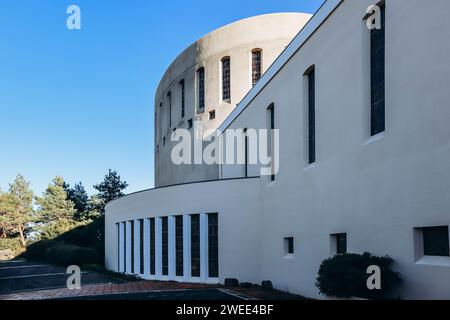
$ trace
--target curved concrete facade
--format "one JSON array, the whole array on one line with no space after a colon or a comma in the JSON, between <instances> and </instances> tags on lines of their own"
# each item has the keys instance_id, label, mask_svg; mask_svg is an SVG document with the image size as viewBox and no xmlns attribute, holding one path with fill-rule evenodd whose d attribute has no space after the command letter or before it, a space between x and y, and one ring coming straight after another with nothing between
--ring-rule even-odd
<instances>
[{"instance_id":1,"label":"curved concrete facade","mask_svg":"<svg viewBox=\"0 0 450 320\"><path fill-rule=\"evenodd\" d=\"M158 87L155 98L155 183L157 187L181 183L219 179L219 174L217 165L174 165L171 160L171 151L175 142L171 142L171 137L173 130L183 128L193 130L190 126L190 122L201 124L195 133L204 137L209 133L215 130L232 111L253 86L252 79L252 52L258 49L261 53L261 73L265 72L309 19L312 15L300 13L277 13L248 18L223 27L214 31L197 41L180 54L166 71ZM222 58L230 58L230 99L223 99L222 92ZM202 109L199 100L199 68L204 68L204 106ZM215 118L211 119L211 112L215 112ZM184 115L181 109L184 99Z\"/></svg>"}]
</instances>

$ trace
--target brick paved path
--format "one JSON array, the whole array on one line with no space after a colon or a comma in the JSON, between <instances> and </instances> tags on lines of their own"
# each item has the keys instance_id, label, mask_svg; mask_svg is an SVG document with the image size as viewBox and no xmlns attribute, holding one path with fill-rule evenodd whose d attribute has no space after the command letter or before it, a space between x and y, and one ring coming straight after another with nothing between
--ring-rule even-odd
<instances>
[{"instance_id":1,"label":"brick paved path","mask_svg":"<svg viewBox=\"0 0 450 320\"><path fill-rule=\"evenodd\" d=\"M135 282L116 284L84 285L80 290L70 290L65 288L37 291L22 292L4 295L0 295L0 300L40 300L66 298L87 297L116 294L139 293L159 291L171 291L193 289L211 289L218 286L187 283L164 282L150 281L142 281L140 282Z\"/></svg>"}]
</instances>

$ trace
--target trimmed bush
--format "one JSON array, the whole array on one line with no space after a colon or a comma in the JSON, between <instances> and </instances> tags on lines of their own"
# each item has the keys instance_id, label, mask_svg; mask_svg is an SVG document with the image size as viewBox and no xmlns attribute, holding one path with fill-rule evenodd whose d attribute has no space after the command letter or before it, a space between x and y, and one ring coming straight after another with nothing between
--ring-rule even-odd
<instances>
[{"instance_id":1,"label":"trimmed bush","mask_svg":"<svg viewBox=\"0 0 450 320\"><path fill-rule=\"evenodd\" d=\"M90 248L85 248L73 245L62 243L58 243L53 246L49 248L45 251L44 256L45 260L51 263L62 266L77 265L81 266L82 265L96 264L98 260L97 254L94 249Z\"/></svg>"},{"instance_id":2,"label":"trimmed bush","mask_svg":"<svg viewBox=\"0 0 450 320\"><path fill-rule=\"evenodd\" d=\"M352 254L337 255L332 258L324 260L321 264L317 279L316 285L319 289L321 294L343 298L347 298L354 297L370 299L389 299L395 288L401 281L400 275L390 269L394 261L389 257L380 257L372 256L369 252L362 255ZM381 290L369 290L367 287L367 281L370 275L367 272L367 268L373 265L380 267L381 271Z\"/></svg>"}]
</instances>

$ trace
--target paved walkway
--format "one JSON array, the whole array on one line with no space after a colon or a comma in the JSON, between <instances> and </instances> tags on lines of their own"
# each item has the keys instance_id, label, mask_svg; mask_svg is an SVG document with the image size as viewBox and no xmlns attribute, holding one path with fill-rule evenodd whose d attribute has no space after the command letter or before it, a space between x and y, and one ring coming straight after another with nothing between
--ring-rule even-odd
<instances>
[{"instance_id":1,"label":"paved walkway","mask_svg":"<svg viewBox=\"0 0 450 320\"><path fill-rule=\"evenodd\" d=\"M84 285L80 290L71 290L64 288L36 291L20 292L0 296L0 300L42 300L68 298L87 297L101 296L119 294L126 294L143 293L167 291L176 292L176 291L202 289L212 289L216 288L213 286L198 284L192 284L169 282L143 281L139 282L135 282L116 284Z\"/></svg>"}]
</instances>

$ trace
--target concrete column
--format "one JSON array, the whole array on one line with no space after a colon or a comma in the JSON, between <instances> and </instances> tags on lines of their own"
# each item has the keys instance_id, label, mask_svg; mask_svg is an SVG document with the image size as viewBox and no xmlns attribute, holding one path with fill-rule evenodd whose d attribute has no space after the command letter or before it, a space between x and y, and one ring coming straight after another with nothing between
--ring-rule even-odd
<instances>
[{"instance_id":1,"label":"concrete column","mask_svg":"<svg viewBox=\"0 0 450 320\"><path fill-rule=\"evenodd\" d=\"M134 223L134 270L134 274L140 274L140 258L141 260L140 253L140 220L135 220Z\"/></svg>"},{"instance_id":2,"label":"concrete column","mask_svg":"<svg viewBox=\"0 0 450 320\"><path fill-rule=\"evenodd\" d=\"M175 279L176 271L176 260L175 239L176 234L175 229L175 217L173 216L169 216L168 219L168 272L170 281Z\"/></svg>"},{"instance_id":3,"label":"concrete column","mask_svg":"<svg viewBox=\"0 0 450 320\"><path fill-rule=\"evenodd\" d=\"M125 224L122 222L120 222L119 225L119 249L119 268L118 272L123 273L125 272L125 255L124 257L125 251L124 241L125 229Z\"/></svg>"},{"instance_id":4,"label":"concrete column","mask_svg":"<svg viewBox=\"0 0 450 320\"><path fill-rule=\"evenodd\" d=\"M155 218L155 236L156 234L155 241L155 261L156 267L155 265L156 277L157 279L161 279L162 275L162 219L158 217L159 218Z\"/></svg>"},{"instance_id":5,"label":"concrete column","mask_svg":"<svg viewBox=\"0 0 450 320\"><path fill-rule=\"evenodd\" d=\"M132 240L131 239L132 234L131 233L131 222L127 220L126 225L126 265L125 272L129 274L130 272L131 274L131 255L132 257L131 250L132 250L131 245Z\"/></svg>"},{"instance_id":6,"label":"concrete column","mask_svg":"<svg viewBox=\"0 0 450 320\"><path fill-rule=\"evenodd\" d=\"M184 279L189 280L191 277L191 216L187 214L183 216L183 267L183 271Z\"/></svg>"},{"instance_id":7,"label":"concrete column","mask_svg":"<svg viewBox=\"0 0 450 320\"><path fill-rule=\"evenodd\" d=\"M144 270L144 276L146 279L150 278L150 220L148 219L144 219Z\"/></svg>"},{"instance_id":8,"label":"concrete column","mask_svg":"<svg viewBox=\"0 0 450 320\"><path fill-rule=\"evenodd\" d=\"M200 275L201 281L206 281L207 277L208 277L208 218L207 214L200 214Z\"/></svg>"}]
</instances>

